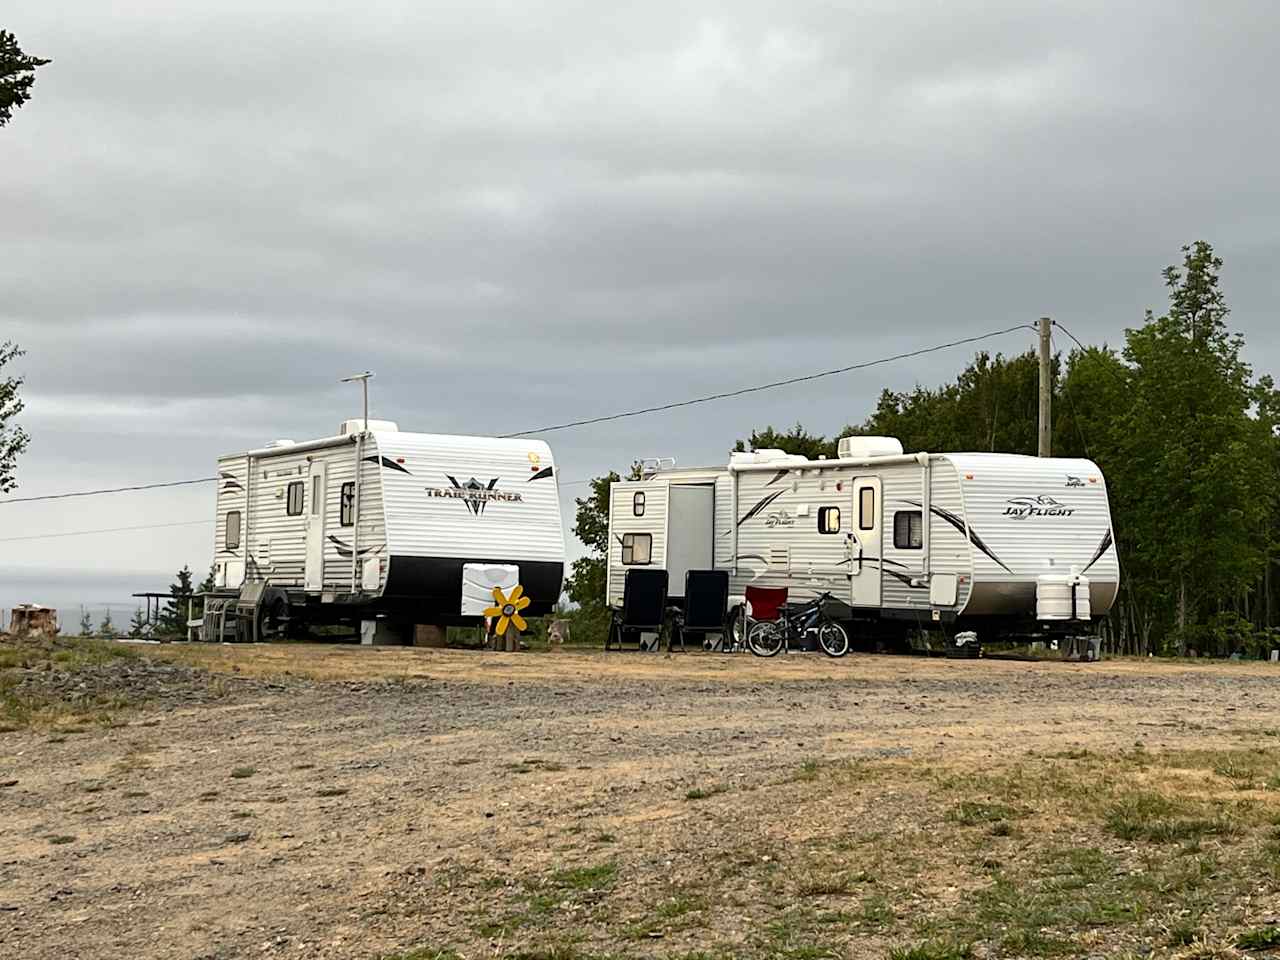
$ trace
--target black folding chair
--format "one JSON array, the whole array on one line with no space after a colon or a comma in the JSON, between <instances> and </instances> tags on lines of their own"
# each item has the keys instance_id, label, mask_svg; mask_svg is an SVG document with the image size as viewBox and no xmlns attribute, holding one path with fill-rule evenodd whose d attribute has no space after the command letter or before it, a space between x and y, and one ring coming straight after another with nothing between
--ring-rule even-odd
<instances>
[{"instance_id":1,"label":"black folding chair","mask_svg":"<svg viewBox=\"0 0 1280 960\"><path fill-rule=\"evenodd\" d=\"M664 624L668 589L668 574L666 570L638 568L625 571L622 609L613 611L605 649L616 643L617 649L621 650L624 637L628 634L638 634L649 632L660 634Z\"/></svg>"},{"instance_id":2,"label":"black folding chair","mask_svg":"<svg viewBox=\"0 0 1280 960\"><path fill-rule=\"evenodd\" d=\"M684 610L676 616L673 625L673 632L683 651L685 647L684 633L719 634L723 638L727 628L726 624L729 588L729 572L722 570L691 570L686 573Z\"/></svg>"}]
</instances>

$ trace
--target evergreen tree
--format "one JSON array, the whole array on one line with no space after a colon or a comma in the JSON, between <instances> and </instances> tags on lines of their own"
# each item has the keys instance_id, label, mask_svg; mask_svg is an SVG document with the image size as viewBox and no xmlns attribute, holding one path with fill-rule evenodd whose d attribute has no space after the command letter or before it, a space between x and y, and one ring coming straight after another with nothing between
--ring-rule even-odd
<instances>
[{"instance_id":1,"label":"evergreen tree","mask_svg":"<svg viewBox=\"0 0 1280 960\"><path fill-rule=\"evenodd\" d=\"M22 106L30 97L30 90L35 80L34 70L52 61L30 56L21 51L14 34L0 29L0 128L12 118L12 111Z\"/></svg>"},{"instance_id":2,"label":"evergreen tree","mask_svg":"<svg viewBox=\"0 0 1280 960\"><path fill-rule=\"evenodd\" d=\"M112 620L111 614L109 608L104 612L104 616L98 627L98 636L108 639L114 639L117 635L116 629Z\"/></svg>"},{"instance_id":3,"label":"evergreen tree","mask_svg":"<svg viewBox=\"0 0 1280 960\"><path fill-rule=\"evenodd\" d=\"M82 637L88 637L92 635L93 629L92 619L88 610L82 606L81 609L81 614L79 622L79 635Z\"/></svg>"},{"instance_id":4,"label":"evergreen tree","mask_svg":"<svg viewBox=\"0 0 1280 960\"><path fill-rule=\"evenodd\" d=\"M170 598L160 610L155 631L164 637L185 636L188 616L188 602L193 595L192 574L188 566L184 566L176 575L176 581L170 587Z\"/></svg>"},{"instance_id":5,"label":"evergreen tree","mask_svg":"<svg viewBox=\"0 0 1280 960\"><path fill-rule=\"evenodd\" d=\"M24 452L29 442L29 436L21 427L11 423L12 419L23 410L24 405L18 395L19 388L24 382L21 377L0 377L0 493L8 492L16 486L16 463L18 456ZM0 369L13 360L23 355L23 351L10 342L0 342Z\"/></svg>"},{"instance_id":6,"label":"evergreen tree","mask_svg":"<svg viewBox=\"0 0 1280 960\"><path fill-rule=\"evenodd\" d=\"M1170 266L1162 273L1169 293L1169 312L1157 317L1150 310L1142 327L1128 331L1124 356L1133 370L1111 460L1118 473L1111 489L1126 518L1131 558L1147 602L1172 611L1172 643L1181 654L1204 643L1211 618L1247 590L1261 574L1267 551L1258 534L1267 526L1272 493L1267 484L1273 477L1269 455L1274 442L1266 424L1250 415L1260 396L1249 366L1241 359L1242 337L1229 331L1225 322L1229 311L1218 281L1222 263L1208 243L1201 241L1184 248L1181 268Z\"/></svg>"},{"instance_id":7,"label":"evergreen tree","mask_svg":"<svg viewBox=\"0 0 1280 960\"><path fill-rule=\"evenodd\" d=\"M141 607L137 607L130 623L129 636L136 639L142 637L147 626L146 618Z\"/></svg>"}]
</instances>

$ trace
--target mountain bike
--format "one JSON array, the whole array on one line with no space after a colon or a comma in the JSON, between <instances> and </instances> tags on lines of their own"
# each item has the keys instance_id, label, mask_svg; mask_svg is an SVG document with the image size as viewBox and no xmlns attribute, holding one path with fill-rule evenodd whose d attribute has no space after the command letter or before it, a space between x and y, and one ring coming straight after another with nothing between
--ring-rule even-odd
<instances>
[{"instance_id":1,"label":"mountain bike","mask_svg":"<svg viewBox=\"0 0 1280 960\"><path fill-rule=\"evenodd\" d=\"M790 642L805 636L809 630L816 630L820 648L828 656L836 658L844 656L849 651L849 639L845 628L826 614L826 605L836 599L829 593L822 592L809 602L790 609L782 608L778 620L756 621L750 626L747 635L747 643L753 654L763 657L770 657L789 647Z\"/></svg>"}]
</instances>

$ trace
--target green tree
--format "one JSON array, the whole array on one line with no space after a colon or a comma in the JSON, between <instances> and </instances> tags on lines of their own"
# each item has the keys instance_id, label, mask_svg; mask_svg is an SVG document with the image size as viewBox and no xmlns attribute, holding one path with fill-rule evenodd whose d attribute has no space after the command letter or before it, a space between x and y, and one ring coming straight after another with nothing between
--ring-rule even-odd
<instances>
[{"instance_id":1,"label":"green tree","mask_svg":"<svg viewBox=\"0 0 1280 960\"><path fill-rule=\"evenodd\" d=\"M1205 626L1224 604L1233 605L1259 578L1267 553L1261 534L1271 515L1271 458L1274 441L1267 424L1251 415L1262 396L1249 367L1240 357L1243 339L1226 328L1228 308L1219 284L1222 262L1208 243L1200 241L1183 249L1182 267L1170 266L1163 273L1169 297L1168 312L1158 317L1148 310L1143 326L1128 331L1124 357L1132 369L1127 402L1108 460L1118 469L1113 493L1128 525L1125 534L1131 541L1130 557L1147 603L1173 610L1173 640L1179 653L1200 642Z\"/></svg>"},{"instance_id":2,"label":"green tree","mask_svg":"<svg viewBox=\"0 0 1280 960\"><path fill-rule=\"evenodd\" d=\"M98 635L107 639L113 639L118 635L112 619L109 608L104 612L104 616L98 627Z\"/></svg>"},{"instance_id":3,"label":"green tree","mask_svg":"<svg viewBox=\"0 0 1280 960\"><path fill-rule=\"evenodd\" d=\"M789 454L805 456L810 459L817 459L823 456L832 457L836 455L837 438L830 440L823 436L810 433L798 422L787 433L780 432L770 425L759 431L753 431L747 440L738 440L733 449L737 452L770 449L777 449Z\"/></svg>"},{"instance_id":4,"label":"green tree","mask_svg":"<svg viewBox=\"0 0 1280 960\"><path fill-rule=\"evenodd\" d=\"M576 514L573 532L588 549L588 554L573 561L570 576L566 579L565 592L578 609L573 616L576 638L603 639L609 617L606 594L610 484L621 479L616 471L590 480L590 493L585 497L576 499Z\"/></svg>"},{"instance_id":5,"label":"green tree","mask_svg":"<svg viewBox=\"0 0 1280 960\"><path fill-rule=\"evenodd\" d=\"M35 80L34 70L52 61L27 55L21 49L12 33L0 29L0 128L8 123L12 116L12 111L22 106L30 97L30 92Z\"/></svg>"},{"instance_id":6,"label":"green tree","mask_svg":"<svg viewBox=\"0 0 1280 960\"><path fill-rule=\"evenodd\" d=\"M0 494L16 488L16 464L18 456L26 450L30 436L19 426L12 423L13 418L23 410L24 406L17 392L25 381L20 377L0 377ZM6 341L0 344L0 371L9 362L24 354L16 345Z\"/></svg>"},{"instance_id":7,"label":"green tree","mask_svg":"<svg viewBox=\"0 0 1280 960\"><path fill-rule=\"evenodd\" d=\"M92 619L88 610L82 606L81 609L81 614L79 622L79 635L82 637L88 637L92 635L93 629Z\"/></svg>"},{"instance_id":8,"label":"green tree","mask_svg":"<svg viewBox=\"0 0 1280 960\"><path fill-rule=\"evenodd\" d=\"M147 626L146 618L141 607L137 607L130 623L129 632L129 637L134 638L141 638Z\"/></svg>"},{"instance_id":9,"label":"green tree","mask_svg":"<svg viewBox=\"0 0 1280 960\"><path fill-rule=\"evenodd\" d=\"M188 616L188 603L194 594L192 576L189 566L185 565L176 575L176 581L170 585L170 598L159 612L156 624L156 632L165 637L185 636Z\"/></svg>"}]
</instances>

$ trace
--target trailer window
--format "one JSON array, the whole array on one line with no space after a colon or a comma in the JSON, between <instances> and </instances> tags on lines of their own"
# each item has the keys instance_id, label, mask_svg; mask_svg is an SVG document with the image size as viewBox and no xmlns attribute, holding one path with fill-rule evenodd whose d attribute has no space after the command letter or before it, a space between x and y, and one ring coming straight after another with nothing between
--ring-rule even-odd
<instances>
[{"instance_id":1,"label":"trailer window","mask_svg":"<svg viewBox=\"0 0 1280 960\"><path fill-rule=\"evenodd\" d=\"M295 481L288 484L286 502L286 513L290 516L297 516L302 514L305 494L304 483L301 481Z\"/></svg>"},{"instance_id":2,"label":"trailer window","mask_svg":"<svg viewBox=\"0 0 1280 960\"><path fill-rule=\"evenodd\" d=\"M875 501L875 487L865 487L860 490L859 503L859 529L865 531L874 530L876 526Z\"/></svg>"},{"instance_id":3,"label":"trailer window","mask_svg":"<svg viewBox=\"0 0 1280 960\"><path fill-rule=\"evenodd\" d=\"M922 549L923 544L922 529L922 511L899 511L894 513L894 547L900 549Z\"/></svg>"},{"instance_id":4,"label":"trailer window","mask_svg":"<svg viewBox=\"0 0 1280 960\"><path fill-rule=\"evenodd\" d=\"M652 535L648 533L627 533L622 536L622 564L627 565L646 565L651 563Z\"/></svg>"},{"instance_id":5,"label":"trailer window","mask_svg":"<svg viewBox=\"0 0 1280 960\"><path fill-rule=\"evenodd\" d=\"M818 531L822 534L836 534L840 532L841 526L841 515L840 508L835 506L819 507L817 518Z\"/></svg>"},{"instance_id":6,"label":"trailer window","mask_svg":"<svg viewBox=\"0 0 1280 960\"><path fill-rule=\"evenodd\" d=\"M633 496L633 515L637 517L644 517L645 509L645 494L642 492L636 492Z\"/></svg>"},{"instance_id":7,"label":"trailer window","mask_svg":"<svg viewBox=\"0 0 1280 960\"><path fill-rule=\"evenodd\" d=\"M225 541L225 550L234 551L239 548L241 536L241 511L230 511L226 516Z\"/></svg>"},{"instance_id":8,"label":"trailer window","mask_svg":"<svg viewBox=\"0 0 1280 960\"><path fill-rule=\"evenodd\" d=\"M340 526L352 526L354 522L355 494L355 482L346 482L341 485L340 492Z\"/></svg>"}]
</instances>

